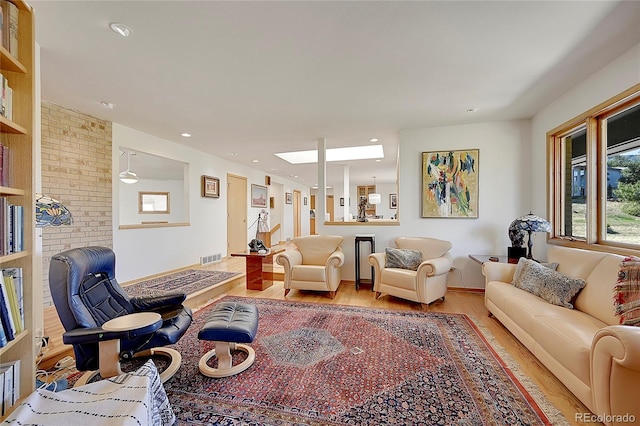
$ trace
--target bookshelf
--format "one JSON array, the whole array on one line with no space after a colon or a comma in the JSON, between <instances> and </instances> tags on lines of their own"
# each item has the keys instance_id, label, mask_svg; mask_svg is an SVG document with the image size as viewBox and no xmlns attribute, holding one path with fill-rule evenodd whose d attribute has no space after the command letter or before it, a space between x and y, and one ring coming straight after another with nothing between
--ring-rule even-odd
<instances>
[{"instance_id":1,"label":"bookshelf","mask_svg":"<svg viewBox=\"0 0 640 426\"><path fill-rule=\"evenodd\" d=\"M36 328L41 329L42 325L37 323L42 306L37 306L36 300L40 300L41 283L34 283L35 260L34 249L35 245L34 178L35 172L34 143L35 118L34 39L35 31L33 10L24 0L10 0L18 7L18 53L17 58L4 47L0 47L0 68L13 90L13 120L0 117L0 142L10 148L11 154L10 174L11 178L10 186L0 186L0 196L8 198L12 204L21 205L24 209L24 250L0 257L0 268L22 268L23 278L25 329L4 347L0 348L0 361L3 363L20 359L20 401L35 389Z\"/></svg>"}]
</instances>

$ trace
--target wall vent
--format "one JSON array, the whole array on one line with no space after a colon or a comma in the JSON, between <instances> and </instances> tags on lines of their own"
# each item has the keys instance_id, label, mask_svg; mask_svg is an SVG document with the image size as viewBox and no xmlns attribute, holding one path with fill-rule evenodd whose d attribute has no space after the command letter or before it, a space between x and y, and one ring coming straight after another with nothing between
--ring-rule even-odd
<instances>
[{"instance_id":1,"label":"wall vent","mask_svg":"<svg viewBox=\"0 0 640 426\"><path fill-rule=\"evenodd\" d=\"M221 260L221 255L220 253L212 255L200 257L200 264L202 265L206 265L212 263L217 262Z\"/></svg>"}]
</instances>

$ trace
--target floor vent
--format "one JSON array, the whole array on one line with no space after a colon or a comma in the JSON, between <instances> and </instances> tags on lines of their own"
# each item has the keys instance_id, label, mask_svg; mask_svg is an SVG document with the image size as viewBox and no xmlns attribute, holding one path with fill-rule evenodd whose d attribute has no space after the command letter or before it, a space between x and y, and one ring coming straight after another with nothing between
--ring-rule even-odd
<instances>
[{"instance_id":1,"label":"floor vent","mask_svg":"<svg viewBox=\"0 0 640 426\"><path fill-rule=\"evenodd\" d=\"M221 260L221 254L219 253L217 254L200 257L200 264L202 265L206 265L212 263L217 262Z\"/></svg>"}]
</instances>

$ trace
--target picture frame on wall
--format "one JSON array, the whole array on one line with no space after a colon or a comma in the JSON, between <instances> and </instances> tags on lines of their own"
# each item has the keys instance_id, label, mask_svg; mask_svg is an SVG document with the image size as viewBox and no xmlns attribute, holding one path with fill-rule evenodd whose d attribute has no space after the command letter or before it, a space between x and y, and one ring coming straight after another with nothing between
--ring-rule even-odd
<instances>
[{"instance_id":1,"label":"picture frame on wall","mask_svg":"<svg viewBox=\"0 0 640 426\"><path fill-rule=\"evenodd\" d=\"M303 204L306 206L308 204L308 200L307 197L304 197L303 200Z\"/></svg>"},{"instance_id":2,"label":"picture frame on wall","mask_svg":"<svg viewBox=\"0 0 640 426\"><path fill-rule=\"evenodd\" d=\"M389 197L389 207L392 209L397 209L397 194L390 194Z\"/></svg>"},{"instance_id":3,"label":"picture frame on wall","mask_svg":"<svg viewBox=\"0 0 640 426\"><path fill-rule=\"evenodd\" d=\"M220 196L220 180L219 178L203 175L202 178L202 197L206 197L217 198Z\"/></svg>"},{"instance_id":4,"label":"picture frame on wall","mask_svg":"<svg viewBox=\"0 0 640 426\"><path fill-rule=\"evenodd\" d=\"M468 149L464 150L454 150L422 152L422 184L421 191L422 207L422 218L462 218L473 219L478 218L479 194L479 149Z\"/></svg>"},{"instance_id":5,"label":"picture frame on wall","mask_svg":"<svg viewBox=\"0 0 640 426\"><path fill-rule=\"evenodd\" d=\"M344 206L344 197L340 197L340 198L339 202L340 206Z\"/></svg>"},{"instance_id":6,"label":"picture frame on wall","mask_svg":"<svg viewBox=\"0 0 640 426\"><path fill-rule=\"evenodd\" d=\"M267 187L262 185L252 184L251 187L251 207L266 208L268 200L268 191Z\"/></svg>"},{"instance_id":7,"label":"picture frame on wall","mask_svg":"<svg viewBox=\"0 0 640 426\"><path fill-rule=\"evenodd\" d=\"M291 193L285 193L285 200L286 204L292 204L293 202L293 194Z\"/></svg>"}]
</instances>

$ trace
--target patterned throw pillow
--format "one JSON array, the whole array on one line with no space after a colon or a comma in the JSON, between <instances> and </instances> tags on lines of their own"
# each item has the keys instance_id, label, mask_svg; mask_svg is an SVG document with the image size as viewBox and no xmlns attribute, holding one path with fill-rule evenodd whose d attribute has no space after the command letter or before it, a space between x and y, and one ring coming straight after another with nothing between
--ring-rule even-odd
<instances>
[{"instance_id":1,"label":"patterned throw pillow","mask_svg":"<svg viewBox=\"0 0 640 426\"><path fill-rule=\"evenodd\" d=\"M625 325L629 325L640 326L640 258L633 256L628 256L621 262L617 283L614 289L614 301L615 313L620 316L620 324Z\"/></svg>"},{"instance_id":2,"label":"patterned throw pillow","mask_svg":"<svg viewBox=\"0 0 640 426\"><path fill-rule=\"evenodd\" d=\"M385 268L398 268L412 270L416 271L418 267L422 262L422 255L420 251L406 249L386 248L385 251L386 255Z\"/></svg>"},{"instance_id":3,"label":"patterned throw pillow","mask_svg":"<svg viewBox=\"0 0 640 426\"><path fill-rule=\"evenodd\" d=\"M512 282L515 287L522 289L535 295L555 305L573 309L571 302L572 298L587 284L582 279L569 277L559 273L532 260L520 257Z\"/></svg>"}]
</instances>

